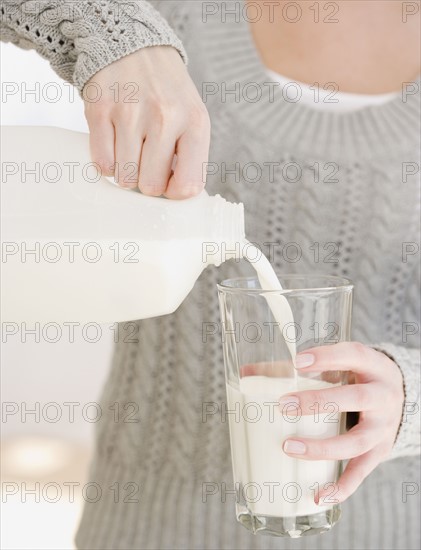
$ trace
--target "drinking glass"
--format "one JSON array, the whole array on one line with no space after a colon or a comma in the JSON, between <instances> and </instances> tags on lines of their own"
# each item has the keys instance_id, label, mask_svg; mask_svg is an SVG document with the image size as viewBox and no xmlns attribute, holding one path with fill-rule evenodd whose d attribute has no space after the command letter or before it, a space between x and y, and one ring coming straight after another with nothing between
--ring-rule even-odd
<instances>
[{"instance_id":1,"label":"drinking glass","mask_svg":"<svg viewBox=\"0 0 421 550\"><path fill-rule=\"evenodd\" d=\"M345 431L345 414L339 412L336 403L314 403L312 415L303 415L298 405L291 402L281 408L279 402L280 396L291 392L329 388L346 383L346 373L340 371L306 374L294 369L294 355L312 347L331 345L350 340L352 297L353 286L349 280L333 276L305 275L280 275L279 279L283 290L262 290L257 277L229 279L218 285L227 393L227 414L229 422L232 462L236 494L236 515L239 522L252 532L277 536L299 537L328 531L340 519L340 507L335 497L335 485L342 471L342 462L337 460L306 460L287 456L281 447L286 438L300 437L321 439L335 436ZM322 505L316 504L314 499L319 489L325 489L329 492ZM284 322L279 322L279 310L284 316Z\"/></svg>"}]
</instances>

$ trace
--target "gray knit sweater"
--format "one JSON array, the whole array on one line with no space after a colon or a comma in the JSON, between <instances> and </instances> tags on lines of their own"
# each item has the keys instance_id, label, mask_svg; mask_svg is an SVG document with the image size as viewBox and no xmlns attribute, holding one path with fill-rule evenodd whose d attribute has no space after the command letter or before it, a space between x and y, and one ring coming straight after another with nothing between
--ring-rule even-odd
<instances>
[{"instance_id":1,"label":"gray knit sweater","mask_svg":"<svg viewBox=\"0 0 421 550\"><path fill-rule=\"evenodd\" d=\"M102 409L109 413L98 428L95 459L89 476L103 491L98 501L86 503L77 539L77 548L96 549L174 548L329 549L419 548L419 458L420 440L419 387L419 192L418 174L411 175L419 164L419 93L401 97L383 105L345 114L327 113L284 100L280 89L272 85L256 52L247 22L241 17L241 2L223 2L225 8L238 14L222 19L217 3L194 1L131 2L103 0L65 2L2 2L2 38L23 47L35 47L61 76L81 88L96 71L122 56L145 46L167 44L175 46L185 60L189 57L189 69L207 105L212 121L211 161L214 174L208 175L208 191L245 204L247 237L269 253L278 272L338 274L351 278L355 284L353 338L384 351L396 361L404 376L406 409L391 458L380 465L344 504L342 521L328 534L296 540L254 536L235 522L233 494L223 492L233 489L227 424L217 414L202 420L202 403L213 402L219 406L226 401L220 335L203 336L202 323L219 321L216 283L225 277L249 274L252 268L241 261L206 270L187 299L174 314L136 323L136 336L123 324L110 375L102 396ZM301 252L291 260L284 246L290 242ZM203 494L204 483L213 483L217 493L209 497ZM116 420L114 403L127 412ZM34 12L35 3L43 9Z\"/></svg>"}]
</instances>

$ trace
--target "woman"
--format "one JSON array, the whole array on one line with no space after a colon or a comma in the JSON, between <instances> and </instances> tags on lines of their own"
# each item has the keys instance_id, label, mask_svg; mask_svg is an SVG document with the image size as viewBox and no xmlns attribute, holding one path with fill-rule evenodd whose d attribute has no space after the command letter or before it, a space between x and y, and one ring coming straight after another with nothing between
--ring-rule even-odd
<instances>
[{"instance_id":1,"label":"woman","mask_svg":"<svg viewBox=\"0 0 421 550\"><path fill-rule=\"evenodd\" d=\"M217 336L205 337L203 323L219 321L215 285L221 279L251 271L242 263L227 263L217 270L208 267L183 305L173 315L137 322L137 338L127 338L127 327L122 326L110 376L103 394L103 408L110 416L100 428L90 478L103 489L99 501L86 503L76 542L78 548L266 548L419 548L418 527L419 448L418 249L419 192L417 183L419 139L419 15L416 2L201 2L197 1L127 2L112 1L40 2L34 12L33 2L2 2L3 37L23 47L35 47L61 76L74 83L84 96L93 157L108 175L114 173L121 186L138 187L143 193L180 199L201 191L206 167L208 191L246 204L246 235L268 253L277 271L334 273L348 277L356 284L352 343L318 348L312 357L301 356L304 370L340 369L353 371L355 384L319 395L318 400L335 400L342 411L360 411L359 419L349 432L334 440L301 440L279 450L306 460L350 459L335 494L343 504L343 519L327 534L293 541L252 535L235 521L227 426L217 414L202 422L202 403L225 403L221 343ZM139 406L139 422L115 421L114 404ZM315 396L297 393L304 412L312 405ZM284 251L287 243L294 243L300 253L291 260ZM137 178L129 177L130 163L137 163ZM211 496L202 490L210 481L216 489ZM210 130L208 112L213 125L208 159Z\"/></svg>"}]
</instances>

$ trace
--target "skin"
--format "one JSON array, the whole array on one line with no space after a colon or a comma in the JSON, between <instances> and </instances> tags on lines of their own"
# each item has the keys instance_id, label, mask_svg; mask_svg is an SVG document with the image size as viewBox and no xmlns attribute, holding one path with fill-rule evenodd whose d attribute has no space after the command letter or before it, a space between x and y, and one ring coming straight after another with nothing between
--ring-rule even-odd
<instances>
[{"instance_id":1,"label":"skin","mask_svg":"<svg viewBox=\"0 0 421 550\"><path fill-rule=\"evenodd\" d=\"M95 97L95 90L100 89L102 93L99 101L85 101L85 114L90 130L90 143L92 160L100 165L103 175L115 176L119 185L130 188L138 188L145 194L153 196L163 195L172 199L182 199L196 195L204 188L203 165L208 159L210 136L210 122L208 113L179 53L174 48L166 46L144 48L115 62L96 73L83 90L84 99ZM176 153L177 161L173 170L173 160Z\"/></svg>"},{"instance_id":2,"label":"skin","mask_svg":"<svg viewBox=\"0 0 421 550\"><path fill-rule=\"evenodd\" d=\"M98 102L85 101L85 111L91 134L90 142L93 160L101 166L105 175L115 175L120 186L137 187L145 194L181 199L196 195L205 187L201 169L208 159L210 126L208 113L177 51L170 47L160 46L142 49L119 60L98 72L89 82L99 86L104 93ZM266 67L299 81L309 83L336 82L340 92L375 94L400 90L403 82L411 81L420 71L419 48L419 15L408 15L406 24L402 22L402 3L393 1L359 1L337 0L339 10L335 17L339 23L314 22L314 13L308 9L314 2L298 1L303 15L298 23L292 23L279 16L271 23L268 9L262 9L263 17L249 26L258 51ZM316 392L300 392L285 397L298 400L303 414L312 414L311 405L335 401L341 411L361 411L359 424L346 433L330 440L296 440L295 451L292 439L284 443L283 452L304 460L333 459L351 459L338 484L335 500L343 501L353 493L371 471L391 452L401 420L404 397L402 375L397 365L385 355L357 342L320 347L304 352L314 356L314 363L302 372L349 371L355 384ZM122 101L125 83L139 83L139 90L134 96L135 102ZM319 1L320 20L330 13L326 2ZM120 84L121 98L117 101L110 87ZM325 495L322 490L315 500L321 501ZM276 13L287 3L280 1ZM178 160L173 167L174 153Z\"/></svg>"},{"instance_id":3,"label":"skin","mask_svg":"<svg viewBox=\"0 0 421 550\"><path fill-rule=\"evenodd\" d=\"M347 342L329 346L322 346L306 350L297 356L297 366L302 374L335 371L351 371L354 383L319 391L305 391L289 394L282 397L280 403L281 410L286 403L296 403L302 415L314 415L314 405L318 404L320 410L332 410L322 408L328 403L335 403L338 412L360 411L358 423L345 434L323 440L298 438L288 439L284 442L283 449L286 454L306 460L335 459L350 459L335 489L334 499L341 503L351 495L378 464L388 457L393 447L401 420L404 395L401 371L393 361L384 354L357 342ZM332 488L322 490L316 496L316 502L322 503L324 497L329 497ZM293 414L297 409L293 407L287 410ZM303 365L312 364L309 366L300 367L300 359Z\"/></svg>"},{"instance_id":4,"label":"skin","mask_svg":"<svg viewBox=\"0 0 421 550\"><path fill-rule=\"evenodd\" d=\"M340 92L367 94L377 94L400 91L403 83L413 80L420 73L420 11L412 16L409 11L416 8L407 2L404 8L401 1L387 0L347 0L325 1L299 0L294 2L299 8L292 8L290 0L274 0L272 19L267 0L260 0L262 17L256 18L250 6L250 27L257 49L264 64L271 69L297 81L312 84L317 81L322 86L330 81L336 83ZM318 5L318 16L319 22L315 22L315 4Z\"/></svg>"}]
</instances>

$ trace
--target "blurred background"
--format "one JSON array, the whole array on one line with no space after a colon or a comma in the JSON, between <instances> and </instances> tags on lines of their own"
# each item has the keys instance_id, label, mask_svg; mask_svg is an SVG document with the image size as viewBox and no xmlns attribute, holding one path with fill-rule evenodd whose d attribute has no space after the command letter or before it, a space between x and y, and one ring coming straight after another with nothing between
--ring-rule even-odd
<instances>
[{"instance_id":1,"label":"blurred background","mask_svg":"<svg viewBox=\"0 0 421 550\"><path fill-rule=\"evenodd\" d=\"M66 332L55 344L44 340L36 341L36 335L19 330L15 335L2 334L1 355L1 386L2 416L1 420L2 516L1 549L72 549L74 533L82 507L88 466L92 451L93 433L101 414L97 404L101 388L109 369L114 334L110 326L102 326L99 337L91 337L89 342L83 339L81 330L75 330L74 343ZM84 132L88 131L83 112L83 102L74 88L58 78L46 62L33 51L23 51L9 44L1 44L1 125L33 125L56 126Z\"/></svg>"}]
</instances>

